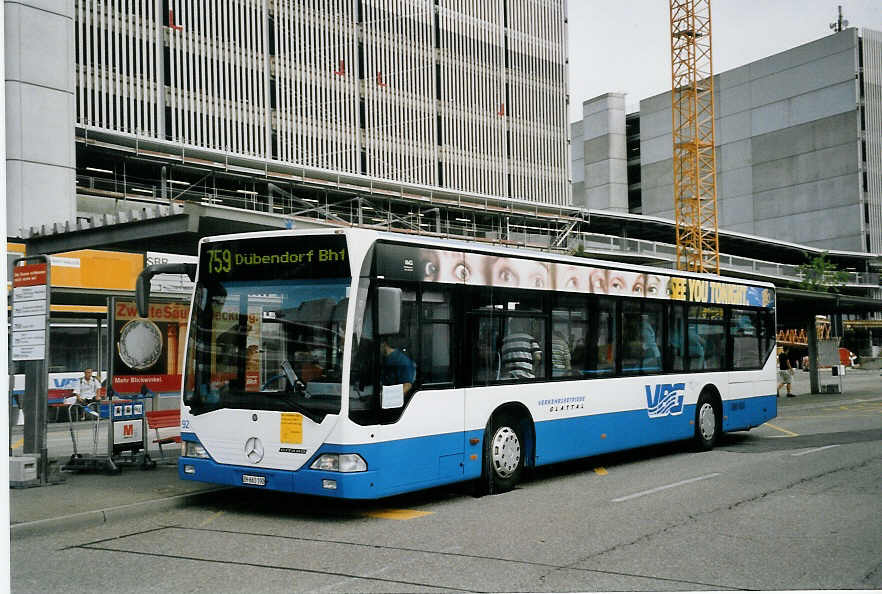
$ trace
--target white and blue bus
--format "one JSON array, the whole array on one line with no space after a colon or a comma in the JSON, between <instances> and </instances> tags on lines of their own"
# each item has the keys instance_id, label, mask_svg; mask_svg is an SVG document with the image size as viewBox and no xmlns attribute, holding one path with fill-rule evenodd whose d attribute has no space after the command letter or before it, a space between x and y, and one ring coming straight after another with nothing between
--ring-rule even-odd
<instances>
[{"instance_id":1,"label":"white and blue bus","mask_svg":"<svg viewBox=\"0 0 882 594\"><path fill-rule=\"evenodd\" d=\"M710 449L721 433L756 427L776 416L775 295L768 284L494 246L357 229L255 233L204 238L200 244L182 390L180 475L183 479L353 499L377 498L461 481L473 481L486 494L512 489L526 468L675 440L691 440L701 449ZM147 299L144 281L139 282L139 302Z\"/></svg>"}]
</instances>

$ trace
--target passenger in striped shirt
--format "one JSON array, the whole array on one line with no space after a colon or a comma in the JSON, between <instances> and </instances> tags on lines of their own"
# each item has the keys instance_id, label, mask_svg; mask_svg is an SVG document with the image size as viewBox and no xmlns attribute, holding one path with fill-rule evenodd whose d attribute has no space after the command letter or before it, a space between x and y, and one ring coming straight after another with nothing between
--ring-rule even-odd
<instances>
[{"instance_id":1,"label":"passenger in striped shirt","mask_svg":"<svg viewBox=\"0 0 882 594\"><path fill-rule=\"evenodd\" d=\"M555 332L552 337L551 352L552 372L553 376L560 376L569 375L571 367L571 353L566 335L560 332Z\"/></svg>"},{"instance_id":2,"label":"passenger in striped shirt","mask_svg":"<svg viewBox=\"0 0 882 594\"><path fill-rule=\"evenodd\" d=\"M502 378L532 379L536 377L536 370L541 363L542 351L540 346L533 336L525 332L517 332L505 336L503 340L501 360L503 372Z\"/></svg>"}]
</instances>

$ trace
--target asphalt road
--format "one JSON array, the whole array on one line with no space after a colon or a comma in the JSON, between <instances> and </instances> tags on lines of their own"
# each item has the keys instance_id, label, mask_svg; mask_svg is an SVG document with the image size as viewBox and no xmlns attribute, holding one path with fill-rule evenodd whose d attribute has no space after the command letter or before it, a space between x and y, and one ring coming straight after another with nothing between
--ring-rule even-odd
<instances>
[{"instance_id":1,"label":"asphalt road","mask_svg":"<svg viewBox=\"0 0 882 594\"><path fill-rule=\"evenodd\" d=\"M822 404L787 408L772 422L750 432L728 435L713 452L697 453L680 444L595 458L542 469L512 493L474 499L464 487L433 490L371 504L350 504L243 489L223 492L197 506L76 531L13 540L11 550L13 591L245 592L642 591L689 590L882 589L882 399L844 404Z\"/></svg>"}]
</instances>

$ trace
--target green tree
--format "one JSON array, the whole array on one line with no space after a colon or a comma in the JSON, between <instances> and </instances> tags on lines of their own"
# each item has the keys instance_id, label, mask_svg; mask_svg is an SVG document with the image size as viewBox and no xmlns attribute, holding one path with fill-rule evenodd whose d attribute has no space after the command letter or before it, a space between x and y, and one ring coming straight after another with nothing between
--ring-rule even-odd
<instances>
[{"instance_id":1,"label":"green tree","mask_svg":"<svg viewBox=\"0 0 882 594\"><path fill-rule=\"evenodd\" d=\"M837 287L842 285L848 280L848 273L839 269L831 262L827 258L827 253L825 252L813 258L808 262L798 266L798 271L802 279L800 283L800 288L816 291L832 291Z\"/></svg>"}]
</instances>

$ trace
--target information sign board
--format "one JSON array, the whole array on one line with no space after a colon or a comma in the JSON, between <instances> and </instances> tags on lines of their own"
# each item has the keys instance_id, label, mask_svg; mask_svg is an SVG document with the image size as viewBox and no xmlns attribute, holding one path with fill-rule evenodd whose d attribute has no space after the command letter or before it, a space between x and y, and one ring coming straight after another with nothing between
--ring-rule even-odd
<instances>
[{"instance_id":1,"label":"information sign board","mask_svg":"<svg viewBox=\"0 0 882 594\"><path fill-rule=\"evenodd\" d=\"M13 271L13 287L22 287L29 286L46 285L47 275L47 265L43 263L15 267Z\"/></svg>"},{"instance_id":2,"label":"information sign board","mask_svg":"<svg viewBox=\"0 0 882 594\"><path fill-rule=\"evenodd\" d=\"M46 318L48 311L48 266L45 262L36 264L13 267L13 294L12 347L11 352L13 361L31 361L46 360Z\"/></svg>"}]
</instances>

